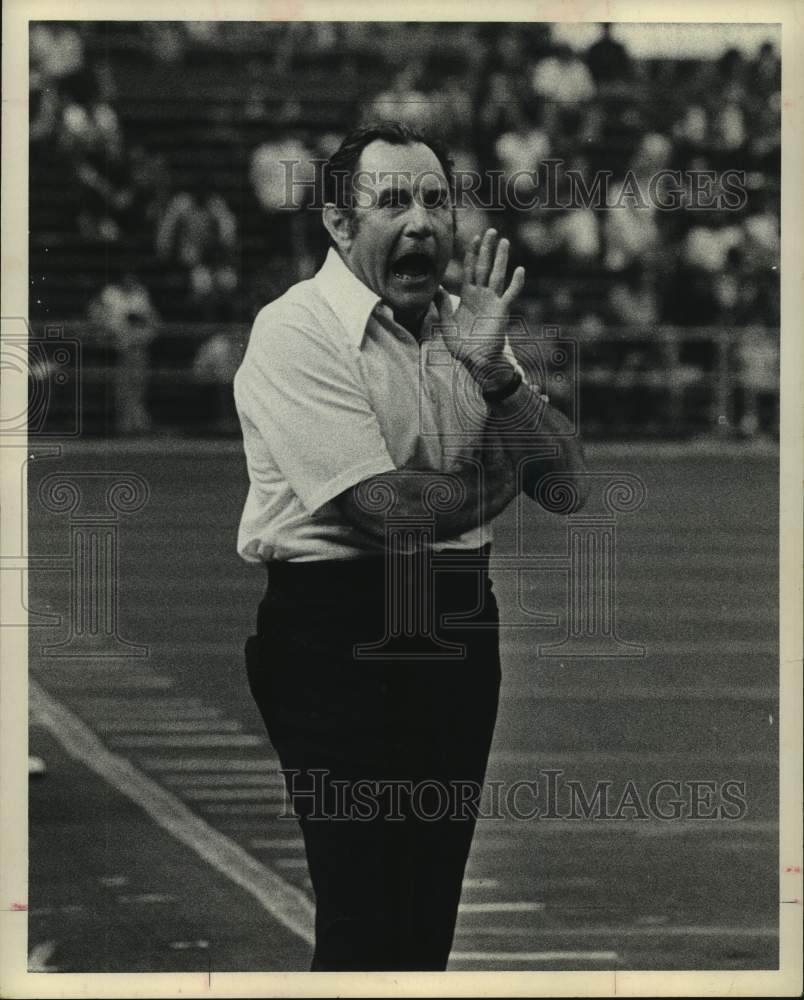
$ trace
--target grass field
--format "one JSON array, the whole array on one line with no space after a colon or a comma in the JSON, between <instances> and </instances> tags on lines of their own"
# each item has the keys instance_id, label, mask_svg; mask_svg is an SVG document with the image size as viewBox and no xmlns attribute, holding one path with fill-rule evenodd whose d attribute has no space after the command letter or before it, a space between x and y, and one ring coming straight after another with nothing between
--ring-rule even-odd
<instances>
[{"instance_id":1,"label":"grass field","mask_svg":"<svg viewBox=\"0 0 804 1000\"><path fill-rule=\"evenodd\" d=\"M738 818L661 819L625 809L618 818L518 818L481 819L467 874L451 969L766 969L776 967L778 908L778 524L777 458L770 450L641 446L636 449L595 447L589 456L595 472L636 475L647 491L642 508L616 516L616 621L620 640L645 647L642 656L579 656L548 647L567 633L566 572L535 565L534 556L567 556L567 522L524 499L520 518L512 508L496 524L493 572L502 618L503 690L488 779L504 788L557 771L589 792L595 783L607 783L611 800L618 802L630 782L643 803L657 781L677 782L689 802L690 782L706 782L702 814L722 803L724 782L740 789L745 806ZM296 825L277 816L282 804L277 765L246 687L241 651L264 586L264 573L241 564L233 545L246 484L243 459L234 443L68 447L62 457L31 463L30 553L63 559L31 573L31 609L66 619L70 598L71 521L82 514L45 512L36 493L43 476L58 472L74 476L89 472L135 473L147 482L151 495L139 512L118 515L116 580L121 638L147 647L147 657L43 656L40 648L66 639L66 624L35 627L31 633L31 675L45 695L75 715L109 749L242 849L280 884L310 894ZM216 968L304 968L282 922L281 901L237 931L250 947L227 947L225 936L208 944L204 956L167 947L177 921L164 914L151 925L145 952L127 954L114 923L133 919L122 904L105 913L106 933L64 950L59 969L75 970ZM42 902L53 892L53 856L59 854L59 821L39 787L31 797L31 939L56 938L60 920ZM120 802L110 794L80 819L84 855L108 850L108 830ZM193 915L182 915L183 938L209 927L202 881ZM80 895L87 872L78 864L59 876ZM528 568L517 573L508 558L518 552ZM139 844L132 842L129 863L137 867Z\"/></svg>"}]
</instances>

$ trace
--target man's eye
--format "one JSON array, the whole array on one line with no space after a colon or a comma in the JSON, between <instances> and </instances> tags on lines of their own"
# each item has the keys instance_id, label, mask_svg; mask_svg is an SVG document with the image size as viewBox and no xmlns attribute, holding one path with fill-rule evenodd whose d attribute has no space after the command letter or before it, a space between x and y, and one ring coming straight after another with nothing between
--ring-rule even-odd
<instances>
[{"instance_id":1,"label":"man's eye","mask_svg":"<svg viewBox=\"0 0 804 1000\"><path fill-rule=\"evenodd\" d=\"M381 207L385 207L396 208L405 206L409 200L409 196L407 192L397 191L390 191L385 193L381 196L380 203Z\"/></svg>"},{"instance_id":2,"label":"man's eye","mask_svg":"<svg viewBox=\"0 0 804 1000\"><path fill-rule=\"evenodd\" d=\"M446 203L447 199L446 191L439 189L421 191L421 200L422 204L425 208L432 209L443 207Z\"/></svg>"}]
</instances>

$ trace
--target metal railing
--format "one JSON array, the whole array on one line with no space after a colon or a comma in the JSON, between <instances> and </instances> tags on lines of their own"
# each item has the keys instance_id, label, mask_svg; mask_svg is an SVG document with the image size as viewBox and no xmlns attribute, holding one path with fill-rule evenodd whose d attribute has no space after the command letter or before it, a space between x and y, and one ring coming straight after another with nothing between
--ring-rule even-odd
<instances>
[{"instance_id":1,"label":"metal railing","mask_svg":"<svg viewBox=\"0 0 804 1000\"><path fill-rule=\"evenodd\" d=\"M765 327L635 327L609 328L593 337L583 330L545 325L523 337L512 338L513 347L526 371L543 386L557 405L576 416L585 434L595 436L628 435L676 437L705 434L728 435L738 429L746 410L753 410L761 396L765 432L776 433L779 389L778 330ZM73 381L74 393L54 393L44 424L56 435L61 425L76 423L64 407L79 406L82 434L113 434L130 425L122 409L132 405L132 384L147 417L139 430L235 434L238 428L231 394L231 378L242 357L250 333L247 324L161 324L147 348L131 352L114 335L86 322L41 325L33 324L31 349L58 338L73 346L66 372L59 377ZM34 379L47 380L51 373L31 363ZM32 393L49 388L33 385Z\"/></svg>"}]
</instances>

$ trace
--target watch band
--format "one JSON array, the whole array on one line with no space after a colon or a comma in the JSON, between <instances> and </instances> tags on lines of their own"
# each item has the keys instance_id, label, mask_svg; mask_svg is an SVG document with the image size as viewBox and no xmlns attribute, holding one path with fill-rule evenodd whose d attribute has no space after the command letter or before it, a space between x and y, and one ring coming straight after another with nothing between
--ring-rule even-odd
<instances>
[{"instance_id":1,"label":"watch band","mask_svg":"<svg viewBox=\"0 0 804 1000\"><path fill-rule=\"evenodd\" d=\"M513 375L507 383L495 389L483 390L482 395L485 402L492 404L501 402L512 395L518 390L522 383L522 376L518 369L514 369Z\"/></svg>"}]
</instances>

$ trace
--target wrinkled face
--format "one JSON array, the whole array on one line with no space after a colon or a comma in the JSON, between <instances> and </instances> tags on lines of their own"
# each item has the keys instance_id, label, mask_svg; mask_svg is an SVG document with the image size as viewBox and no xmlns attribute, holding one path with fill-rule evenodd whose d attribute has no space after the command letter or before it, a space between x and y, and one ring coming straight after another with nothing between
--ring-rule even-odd
<instances>
[{"instance_id":1,"label":"wrinkled face","mask_svg":"<svg viewBox=\"0 0 804 1000\"><path fill-rule=\"evenodd\" d=\"M377 139L363 150L354 178L354 222L348 245L341 248L350 269L391 307L398 321L409 325L422 317L434 296L452 255L454 231L452 207L447 179L435 153L424 144L394 145Z\"/></svg>"}]
</instances>

